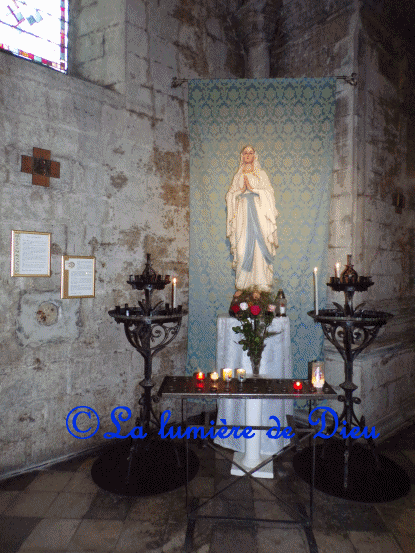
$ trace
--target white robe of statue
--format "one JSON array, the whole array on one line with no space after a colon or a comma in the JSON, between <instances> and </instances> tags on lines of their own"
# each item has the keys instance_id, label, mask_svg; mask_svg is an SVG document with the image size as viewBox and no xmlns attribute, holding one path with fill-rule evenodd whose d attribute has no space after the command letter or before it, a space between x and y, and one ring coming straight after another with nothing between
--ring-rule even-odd
<instances>
[{"instance_id":1,"label":"white robe of statue","mask_svg":"<svg viewBox=\"0 0 415 553\"><path fill-rule=\"evenodd\" d=\"M232 266L236 273L236 281L235 286L237 290L242 290L252 287L265 291L270 291L273 275L273 267L272 262L278 245L276 219L278 214L275 204L274 192L267 175L261 168L254 150L250 147L245 147L241 155L241 165L233 180L226 197L227 209L227 236L230 241L233 258Z\"/></svg>"}]
</instances>

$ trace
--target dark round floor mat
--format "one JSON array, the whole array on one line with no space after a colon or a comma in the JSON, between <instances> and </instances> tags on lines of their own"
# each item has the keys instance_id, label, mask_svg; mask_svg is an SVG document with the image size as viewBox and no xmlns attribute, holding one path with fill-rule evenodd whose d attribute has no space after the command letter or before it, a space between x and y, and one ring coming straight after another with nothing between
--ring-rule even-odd
<instances>
[{"instance_id":1,"label":"dark round floor mat","mask_svg":"<svg viewBox=\"0 0 415 553\"><path fill-rule=\"evenodd\" d=\"M377 454L379 461L379 469L376 465L373 453L366 447L358 443L353 444L350 455L347 488L344 487L344 458L345 442L341 440L330 440L329 443L316 446L315 488L329 495L359 502L378 503L392 501L406 495L410 489L410 480L406 472L393 461L381 454ZM310 484L312 475L312 447L308 447L295 455L293 461L294 470L303 480Z\"/></svg>"},{"instance_id":2,"label":"dark round floor mat","mask_svg":"<svg viewBox=\"0 0 415 553\"><path fill-rule=\"evenodd\" d=\"M91 471L92 480L101 488L112 493L129 496L149 496L167 492L183 486L186 482L186 449L184 445L158 440L148 446L140 449L131 468L130 477L128 478L128 470L130 450L128 444L120 444L105 453L94 462ZM188 479L189 483L196 475L199 468L199 460L196 454L189 448L188 453Z\"/></svg>"}]
</instances>

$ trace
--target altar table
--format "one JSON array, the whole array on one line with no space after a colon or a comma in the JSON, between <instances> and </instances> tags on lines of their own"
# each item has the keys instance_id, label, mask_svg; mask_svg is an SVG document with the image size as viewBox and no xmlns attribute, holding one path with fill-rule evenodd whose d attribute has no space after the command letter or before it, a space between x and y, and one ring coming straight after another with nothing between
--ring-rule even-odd
<instances>
[{"instance_id":1,"label":"altar table","mask_svg":"<svg viewBox=\"0 0 415 553\"><path fill-rule=\"evenodd\" d=\"M272 426L276 423L268 418L275 415L283 425L286 420L286 415L293 415L293 401L278 399L224 399L218 398L218 424L221 419L225 419L228 425ZM288 317L275 317L269 330L278 333L266 339L260 367L260 377L271 379L292 379L291 347L290 342L290 323ZM244 335L235 333L231 328L241 324L236 318L225 315L219 315L217 323L217 337L216 364L220 377L222 368L244 368L248 376L252 375L251 363L247 354L238 343ZM266 435L266 431L260 431L256 441L249 440L247 445L251 451L246 451L246 440L232 437L226 439L214 438L216 444L233 450L241 454L235 457L239 463L249 468L256 465L265 457L275 454L289 444L289 439L281 438L271 441ZM258 477L273 478L272 466L265 466L257 475ZM239 470L233 466L232 473L236 475L242 474Z\"/></svg>"}]
</instances>

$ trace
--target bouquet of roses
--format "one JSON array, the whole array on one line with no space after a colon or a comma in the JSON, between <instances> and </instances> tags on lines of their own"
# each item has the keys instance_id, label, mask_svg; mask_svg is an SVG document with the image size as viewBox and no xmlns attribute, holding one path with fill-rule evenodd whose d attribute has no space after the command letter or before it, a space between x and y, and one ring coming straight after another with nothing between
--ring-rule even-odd
<instances>
[{"instance_id":1,"label":"bouquet of roses","mask_svg":"<svg viewBox=\"0 0 415 553\"><path fill-rule=\"evenodd\" d=\"M268 330L273 320L276 307L275 303L276 299L273 294L253 289L249 289L241 291L237 291L234 296L230 308L230 315L235 317L243 324L231 328L235 333L244 335L238 343L242 345L244 351L246 351L251 361L254 375L258 375L260 362L263 351L265 347L265 339L277 333Z\"/></svg>"}]
</instances>

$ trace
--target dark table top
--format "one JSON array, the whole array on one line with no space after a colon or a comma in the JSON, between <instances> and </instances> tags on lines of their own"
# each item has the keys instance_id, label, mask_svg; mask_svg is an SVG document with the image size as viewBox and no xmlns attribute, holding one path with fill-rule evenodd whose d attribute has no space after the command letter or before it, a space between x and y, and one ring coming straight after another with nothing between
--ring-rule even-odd
<instances>
[{"instance_id":1,"label":"dark table top","mask_svg":"<svg viewBox=\"0 0 415 553\"><path fill-rule=\"evenodd\" d=\"M234 378L228 383L220 379L216 381L214 389L208 375L206 375L206 379L199 383L194 376L166 376L157 394L162 397L191 398L203 397L214 398L235 398L270 399L313 399L317 400L330 399L336 399L338 395L330 385L326 383L322 389L313 388L309 380L297 379L268 379L263 377L259 378L247 378L245 382L241 383ZM302 390L295 390L292 385L298 381L302 383Z\"/></svg>"}]
</instances>

